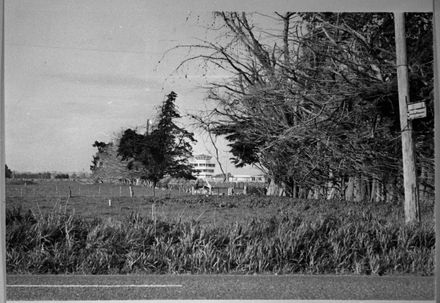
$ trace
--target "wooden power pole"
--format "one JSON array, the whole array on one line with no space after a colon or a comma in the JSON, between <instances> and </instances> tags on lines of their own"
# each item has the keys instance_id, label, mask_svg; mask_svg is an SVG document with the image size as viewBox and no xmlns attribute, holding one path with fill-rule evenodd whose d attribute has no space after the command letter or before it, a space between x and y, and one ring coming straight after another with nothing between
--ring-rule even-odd
<instances>
[{"instance_id":1,"label":"wooden power pole","mask_svg":"<svg viewBox=\"0 0 440 303\"><path fill-rule=\"evenodd\" d=\"M403 175L404 183L404 203L405 223L415 222L420 220L420 215L418 197L418 191L416 177L416 172L414 146L412 135L412 122L408 118L409 90L406 43L405 26L405 17L403 12L394 12L395 33L396 55L396 59L398 83L398 91L400 115L401 134L402 146Z\"/></svg>"}]
</instances>

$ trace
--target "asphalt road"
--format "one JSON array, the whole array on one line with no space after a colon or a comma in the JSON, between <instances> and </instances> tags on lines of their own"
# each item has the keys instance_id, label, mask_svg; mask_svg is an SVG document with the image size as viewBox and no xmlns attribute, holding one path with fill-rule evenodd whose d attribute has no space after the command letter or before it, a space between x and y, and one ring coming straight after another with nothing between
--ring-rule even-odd
<instances>
[{"instance_id":1,"label":"asphalt road","mask_svg":"<svg viewBox=\"0 0 440 303\"><path fill-rule=\"evenodd\" d=\"M406 276L389 276L381 277L359 276L319 275L166 275L115 275L107 276L75 275L7 275L7 299L15 301L26 300L111 300L196 299L200 300L213 299L255 299L268 300L272 299L321 300L434 300L434 277Z\"/></svg>"}]
</instances>

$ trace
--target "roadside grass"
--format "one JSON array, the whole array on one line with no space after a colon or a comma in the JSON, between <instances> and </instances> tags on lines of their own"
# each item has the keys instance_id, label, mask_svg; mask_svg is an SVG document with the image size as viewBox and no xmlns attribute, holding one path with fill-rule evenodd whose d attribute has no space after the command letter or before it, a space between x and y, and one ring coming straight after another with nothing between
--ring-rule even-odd
<instances>
[{"instance_id":1,"label":"roadside grass","mask_svg":"<svg viewBox=\"0 0 440 303\"><path fill-rule=\"evenodd\" d=\"M340 201L296 200L285 198L242 196L220 197L182 196L175 198L140 198L134 202L122 198L106 210L100 203L58 199L50 205L44 203L28 208L7 204L7 273L129 274L134 273L239 273L243 274L262 273L290 274L295 273L320 274L363 274L372 275L407 274L432 275L434 270L434 244L435 240L432 204L422 204L423 224L404 226L401 206L388 204L355 203Z\"/></svg>"}]
</instances>

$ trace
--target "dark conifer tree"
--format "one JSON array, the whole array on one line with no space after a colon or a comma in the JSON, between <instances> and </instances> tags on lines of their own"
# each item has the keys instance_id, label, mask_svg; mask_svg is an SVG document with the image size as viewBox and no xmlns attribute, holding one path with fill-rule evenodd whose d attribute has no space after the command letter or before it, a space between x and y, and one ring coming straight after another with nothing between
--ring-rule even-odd
<instances>
[{"instance_id":1,"label":"dark conifer tree","mask_svg":"<svg viewBox=\"0 0 440 303\"><path fill-rule=\"evenodd\" d=\"M143 134L137 134L135 130L127 129L124 133L119 143L118 153L124 160L131 159L127 168L131 168L132 163L136 161L142 163L144 168L144 178L151 182L154 189L159 180L166 176L189 179L195 179L192 167L187 160L192 156L192 148L191 143L197 142L194 138L194 134L178 126L174 121L181 117L175 105L175 101L177 96L176 92L171 92L163 103L159 110L157 127L151 133Z\"/></svg>"}]
</instances>

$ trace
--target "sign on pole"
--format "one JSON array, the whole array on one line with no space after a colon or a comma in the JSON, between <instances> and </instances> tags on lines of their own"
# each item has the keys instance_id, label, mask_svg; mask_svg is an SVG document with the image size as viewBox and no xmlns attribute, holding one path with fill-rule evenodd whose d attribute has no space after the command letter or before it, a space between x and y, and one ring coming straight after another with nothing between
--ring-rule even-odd
<instances>
[{"instance_id":1,"label":"sign on pole","mask_svg":"<svg viewBox=\"0 0 440 303\"><path fill-rule=\"evenodd\" d=\"M425 102L420 102L416 103L408 104L408 110L407 112L409 121L410 120L412 120L420 118L425 118L427 113Z\"/></svg>"}]
</instances>

